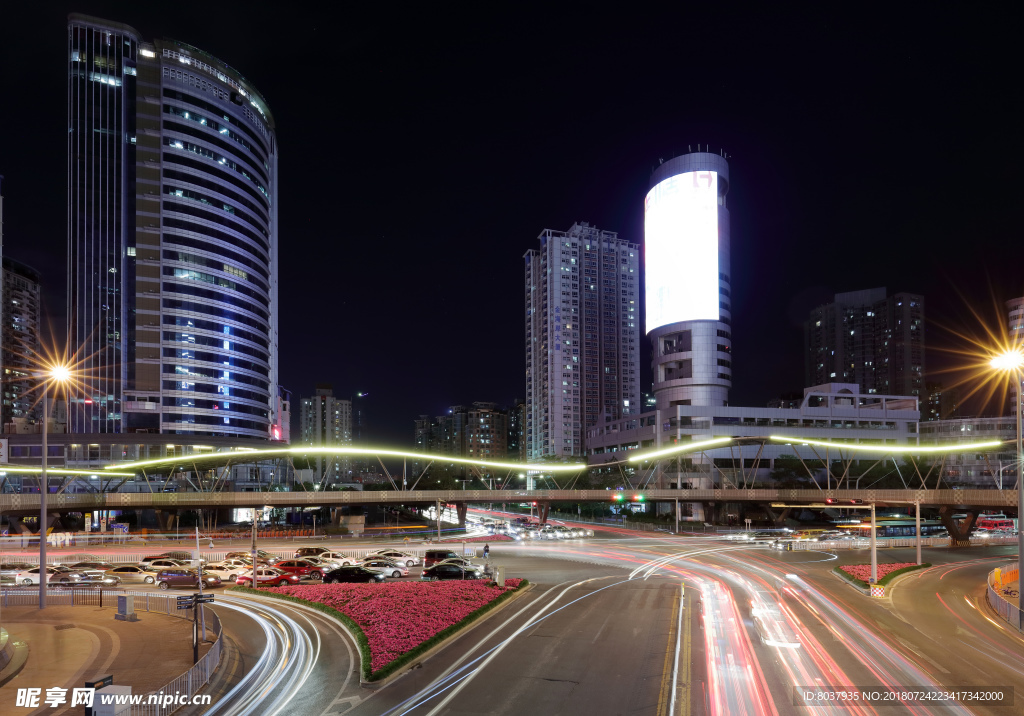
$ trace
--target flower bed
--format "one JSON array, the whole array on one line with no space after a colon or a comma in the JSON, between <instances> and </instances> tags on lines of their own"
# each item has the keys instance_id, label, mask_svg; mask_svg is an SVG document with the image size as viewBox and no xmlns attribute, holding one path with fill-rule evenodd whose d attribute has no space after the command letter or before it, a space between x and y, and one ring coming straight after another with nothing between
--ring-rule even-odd
<instances>
[{"instance_id":1,"label":"flower bed","mask_svg":"<svg viewBox=\"0 0 1024 716\"><path fill-rule=\"evenodd\" d=\"M393 582L382 584L354 584L300 585L254 590L253 593L268 594L309 604L336 615L365 641L363 673L368 680L380 679L425 651L436 643L470 623L527 582L520 579L505 579L505 588L485 581Z\"/></svg>"},{"instance_id":2,"label":"flower bed","mask_svg":"<svg viewBox=\"0 0 1024 716\"><path fill-rule=\"evenodd\" d=\"M841 576L854 583L865 588L870 587L871 569L871 564L860 564L856 565L846 565L837 567L833 570ZM878 585L885 585L893 578L901 574L918 569L932 566L927 563L920 565L913 563L888 563L877 565Z\"/></svg>"}]
</instances>

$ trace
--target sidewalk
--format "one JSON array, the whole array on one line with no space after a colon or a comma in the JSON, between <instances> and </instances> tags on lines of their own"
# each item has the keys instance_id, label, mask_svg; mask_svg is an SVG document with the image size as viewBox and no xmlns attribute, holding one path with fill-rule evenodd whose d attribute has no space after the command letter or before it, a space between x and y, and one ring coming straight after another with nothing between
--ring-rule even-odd
<instances>
[{"instance_id":1,"label":"sidewalk","mask_svg":"<svg viewBox=\"0 0 1024 716\"><path fill-rule=\"evenodd\" d=\"M15 707L18 688L40 688L44 698L47 688L59 687L67 689L67 703L71 703L71 689L84 687L84 683L106 675L113 675L115 685L132 686L132 694L144 694L158 689L192 667L192 625L190 621L155 613L138 612L139 622L115 621L116 608L99 608L91 606L70 607L47 607L44 611L34 607L7 607L0 616L12 639L29 643L29 656L21 672L0 689L0 713L30 716L81 713L81 707L40 708L31 711ZM200 644L200 657L209 649L209 644Z\"/></svg>"},{"instance_id":2,"label":"sidewalk","mask_svg":"<svg viewBox=\"0 0 1024 716\"><path fill-rule=\"evenodd\" d=\"M999 596L1007 602L1016 607L1020 608L1020 598L1019 596L1020 584L1019 580L1014 582L1003 583L1003 586L995 590ZM1018 596L1009 596L1002 591L1005 589L1015 590L1018 594Z\"/></svg>"}]
</instances>

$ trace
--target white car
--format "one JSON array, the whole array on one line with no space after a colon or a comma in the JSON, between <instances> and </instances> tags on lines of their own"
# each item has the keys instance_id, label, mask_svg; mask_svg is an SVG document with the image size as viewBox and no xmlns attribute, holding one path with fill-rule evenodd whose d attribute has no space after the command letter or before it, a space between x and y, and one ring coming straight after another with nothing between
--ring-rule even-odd
<instances>
[{"instance_id":1,"label":"white car","mask_svg":"<svg viewBox=\"0 0 1024 716\"><path fill-rule=\"evenodd\" d=\"M209 574L217 576L224 582L235 582L238 575L243 573L247 573L251 574L252 568L236 560L230 560L228 561L208 564L203 567L203 572Z\"/></svg>"},{"instance_id":2,"label":"white car","mask_svg":"<svg viewBox=\"0 0 1024 716\"><path fill-rule=\"evenodd\" d=\"M330 551L328 552L322 553L315 558L326 561L327 561L338 566L348 566L355 565L358 560L343 553Z\"/></svg>"},{"instance_id":3,"label":"white car","mask_svg":"<svg viewBox=\"0 0 1024 716\"><path fill-rule=\"evenodd\" d=\"M409 575L409 571L408 567L399 562L380 557L369 556L357 564L368 570L385 574L385 576L396 578L404 577Z\"/></svg>"},{"instance_id":4,"label":"white car","mask_svg":"<svg viewBox=\"0 0 1024 716\"><path fill-rule=\"evenodd\" d=\"M385 548L368 553L365 559L374 558L385 558L397 562L404 563L407 567L411 567L420 563L420 559L416 555L395 549Z\"/></svg>"}]
</instances>

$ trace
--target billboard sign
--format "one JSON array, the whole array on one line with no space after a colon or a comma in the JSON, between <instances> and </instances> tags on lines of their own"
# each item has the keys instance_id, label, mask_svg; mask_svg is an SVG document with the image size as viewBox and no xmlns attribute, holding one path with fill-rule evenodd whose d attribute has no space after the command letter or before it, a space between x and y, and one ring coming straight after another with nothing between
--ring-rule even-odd
<instances>
[{"instance_id":1,"label":"billboard sign","mask_svg":"<svg viewBox=\"0 0 1024 716\"><path fill-rule=\"evenodd\" d=\"M718 176L716 171L700 170L668 177L652 188L645 199L645 235L646 329L647 333L661 326L688 320L719 320L719 237L718 214Z\"/></svg>"}]
</instances>

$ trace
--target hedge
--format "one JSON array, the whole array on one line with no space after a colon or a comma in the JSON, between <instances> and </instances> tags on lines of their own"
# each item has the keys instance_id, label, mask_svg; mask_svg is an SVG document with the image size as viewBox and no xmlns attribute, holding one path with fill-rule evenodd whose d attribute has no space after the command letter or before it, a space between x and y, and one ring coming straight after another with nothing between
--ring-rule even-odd
<instances>
[{"instance_id":1,"label":"hedge","mask_svg":"<svg viewBox=\"0 0 1024 716\"><path fill-rule=\"evenodd\" d=\"M374 672L370 673L371 655L367 637L359 625L350 617L339 611L326 605L294 597L241 586L231 587L227 590L276 598L310 607L337 619L350 629L355 636L361 655L361 675L363 680L369 682L378 681L390 675L438 644L466 627L528 585L529 581L524 578L516 589L507 591L470 614L460 621L444 629Z\"/></svg>"}]
</instances>

